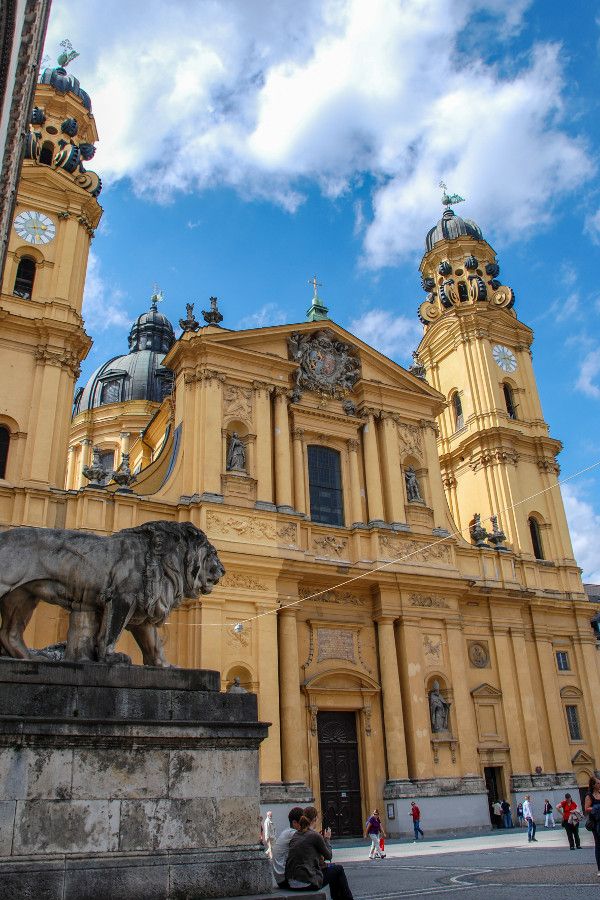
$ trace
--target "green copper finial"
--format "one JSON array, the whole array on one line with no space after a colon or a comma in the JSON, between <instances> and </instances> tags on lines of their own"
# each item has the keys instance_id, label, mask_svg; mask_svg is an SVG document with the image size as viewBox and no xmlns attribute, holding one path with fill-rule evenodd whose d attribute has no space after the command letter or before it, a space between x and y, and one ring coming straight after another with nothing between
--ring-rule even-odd
<instances>
[{"instance_id":1,"label":"green copper finial","mask_svg":"<svg viewBox=\"0 0 600 900\"><path fill-rule=\"evenodd\" d=\"M442 204L447 208L454 204L464 202L464 198L457 194L453 194L449 195L447 192L447 185L442 181L438 184L443 190L442 200Z\"/></svg>"},{"instance_id":2,"label":"green copper finial","mask_svg":"<svg viewBox=\"0 0 600 900\"><path fill-rule=\"evenodd\" d=\"M63 50L59 55L57 59L59 67L65 68L67 65L80 55L77 51L74 50L71 43L68 39L65 39L59 43Z\"/></svg>"},{"instance_id":3,"label":"green copper finial","mask_svg":"<svg viewBox=\"0 0 600 900\"><path fill-rule=\"evenodd\" d=\"M313 286L313 296L311 305L307 311L307 321L318 321L328 319L328 309L319 298L317 288L323 285L318 282L316 274L307 282Z\"/></svg>"}]
</instances>

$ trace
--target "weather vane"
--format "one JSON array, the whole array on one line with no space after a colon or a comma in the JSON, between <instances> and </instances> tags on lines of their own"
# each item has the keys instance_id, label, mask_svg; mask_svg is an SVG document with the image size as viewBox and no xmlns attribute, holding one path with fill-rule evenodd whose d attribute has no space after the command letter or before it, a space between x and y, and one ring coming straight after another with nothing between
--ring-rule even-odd
<instances>
[{"instance_id":1,"label":"weather vane","mask_svg":"<svg viewBox=\"0 0 600 900\"><path fill-rule=\"evenodd\" d=\"M443 191L442 200L442 204L447 208L454 204L464 202L465 198L464 198L457 194L448 194L446 184L442 181L440 181L439 186Z\"/></svg>"},{"instance_id":2,"label":"weather vane","mask_svg":"<svg viewBox=\"0 0 600 900\"><path fill-rule=\"evenodd\" d=\"M71 62L80 55L77 51L75 51L71 43L68 39L65 39L59 43L63 50L59 55L57 61L59 66L64 68Z\"/></svg>"},{"instance_id":3,"label":"weather vane","mask_svg":"<svg viewBox=\"0 0 600 900\"><path fill-rule=\"evenodd\" d=\"M155 310L157 309L157 304L163 301L164 297L163 292L159 288L158 284L154 282L153 288L153 292L151 296L151 308Z\"/></svg>"},{"instance_id":4,"label":"weather vane","mask_svg":"<svg viewBox=\"0 0 600 900\"><path fill-rule=\"evenodd\" d=\"M316 273L311 280L310 278L307 283L313 285L313 297L316 298L318 297L318 293L317 289L319 286L323 286L322 283L318 282Z\"/></svg>"}]
</instances>

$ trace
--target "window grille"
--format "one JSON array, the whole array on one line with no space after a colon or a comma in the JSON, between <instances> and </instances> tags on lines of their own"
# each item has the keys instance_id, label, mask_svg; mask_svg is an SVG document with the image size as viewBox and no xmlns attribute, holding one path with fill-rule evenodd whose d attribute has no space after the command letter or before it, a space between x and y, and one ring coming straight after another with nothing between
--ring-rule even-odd
<instances>
[{"instance_id":1,"label":"window grille","mask_svg":"<svg viewBox=\"0 0 600 900\"><path fill-rule=\"evenodd\" d=\"M25 256L20 259L15 279L13 291L13 295L25 299L31 299L33 286L36 272L36 262L30 257Z\"/></svg>"},{"instance_id":2,"label":"window grille","mask_svg":"<svg viewBox=\"0 0 600 900\"><path fill-rule=\"evenodd\" d=\"M506 408L508 414L510 418L515 420L517 419L516 408L514 401L514 396L512 388L509 384L503 382L503 390Z\"/></svg>"},{"instance_id":3,"label":"window grille","mask_svg":"<svg viewBox=\"0 0 600 900\"><path fill-rule=\"evenodd\" d=\"M582 740L582 735L578 712L578 707L574 705L567 705L566 708L567 721L571 740L576 741Z\"/></svg>"},{"instance_id":4,"label":"window grille","mask_svg":"<svg viewBox=\"0 0 600 900\"><path fill-rule=\"evenodd\" d=\"M0 426L0 478L5 478L8 456L10 437L10 433L8 428L4 426Z\"/></svg>"},{"instance_id":5,"label":"window grille","mask_svg":"<svg viewBox=\"0 0 600 900\"><path fill-rule=\"evenodd\" d=\"M308 459L311 517L313 521L336 525L343 525L343 498L341 474L340 454L336 451L323 446L308 446Z\"/></svg>"},{"instance_id":6,"label":"window grille","mask_svg":"<svg viewBox=\"0 0 600 900\"><path fill-rule=\"evenodd\" d=\"M528 521L534 555L536 559L543 560L544 556L541 538L541 534L539 524L535 518L530 517Z\"/></svg>"}]
</instances>

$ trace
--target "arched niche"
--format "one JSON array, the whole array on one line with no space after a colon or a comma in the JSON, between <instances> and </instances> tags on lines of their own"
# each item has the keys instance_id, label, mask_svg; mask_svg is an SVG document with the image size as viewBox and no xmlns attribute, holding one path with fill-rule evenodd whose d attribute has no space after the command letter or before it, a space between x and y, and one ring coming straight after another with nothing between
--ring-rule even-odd
<instances>
[{"instance_id":1,"label":"arched niche","mask_svg":"<svg viewBox=\"0 0 600 900\"><path fill-rule=\"evenodd\" d=\"M250 669L244 664L234 663L227 671L222 687L227 690L234 684L236 677L239 678L239 682L241 687L250 692L255 692L257 687Z\"/></svg>"}]
</instances>

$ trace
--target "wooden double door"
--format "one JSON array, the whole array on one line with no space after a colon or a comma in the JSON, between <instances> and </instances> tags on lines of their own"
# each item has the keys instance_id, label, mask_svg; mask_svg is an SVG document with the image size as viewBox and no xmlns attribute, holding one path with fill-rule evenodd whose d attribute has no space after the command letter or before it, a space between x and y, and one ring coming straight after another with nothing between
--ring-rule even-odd
<instances>
[{"instance_id":1,"label":"wooden double door","mask_svg":"<svg viewBox=\"0 0 600 900\"><path fill-rule=\"evenodd\" d=\"M332 827L332 838L356 836L364 833L362 810L356 716L354 712L335 712L323 711L317 713L317 725L319 756L322 816L325 826Z\"/></svg>"}]
</instances>

